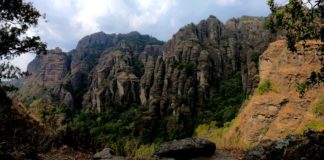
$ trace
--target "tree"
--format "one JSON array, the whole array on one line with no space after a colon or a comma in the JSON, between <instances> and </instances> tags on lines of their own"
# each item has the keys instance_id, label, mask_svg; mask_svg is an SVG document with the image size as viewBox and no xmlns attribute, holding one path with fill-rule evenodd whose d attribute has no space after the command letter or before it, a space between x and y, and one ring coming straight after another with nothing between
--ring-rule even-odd
<instances>
[{"instance_id":1,"label":"tree","mask_svg":"<svg viewBox=\"0 0 324 160\"><path fill-rule=\"evenodd\" d=\"M268 0L268 4L271 10L271 14L268 23L268 27L272 32L276 32L280 30L286 30L286 36L288 44L288 48L292 51L296 51L295 44L300 41L304 41L310 39L321 39L322 43L324 40L323 20L324 12L324 0L289 0L288 4L282 5L275 4L274 0Z\"/></svg>"},{"instance_id":2,"label":"tree","mask_svg":"<svg viewBox=\"0 0 324 160\"><path fill-rule=\"evenodd\" d=\"M31 3L27 3L22 0L0 0L0 59L2 62L0 65L0 82L4 79L9 79L16 78L22 75L21 70L7 61L22 54L30 52L39 53L43 52L46 48L46 44L41 41L39 36L28 36L26 33L29 28L37 25L40 17L42 16L37 9L33 7Z\"/></svg>"},{"instance_id":3,"label":"tree","mask_svg":"<svg viewBox=\"0 0 324 160\"><path fill-rule=\"evenodd\" d=\"M5 92L8 88L1 83L3 79L10 79L17 78L23 74L19 68L14 66L8 61L22 54L30 52L40 53L46 50L46 45L41 41L39 36L28 36L26 33L29 28L37 25L38 21L41 16L38 10L33 7L31 3L27 3L22 0L0 0L0 102L0 106L6 105L10 105L10 100L7 96Z\"/></svg>"},{"instance_id":4,"label":"tree","mask_svg":"<svg viewBox=\"0 0 324 160\"><path fill-rule=\"evenodd\" d=\"M297 51L295 44L300 41L304 42L303 45L305 49L305 41L311 39L321 39L322 43L324 40L324 0L291 0L285 5L281 6L274 3L274 0L268 0L268 4L270 8L271 12L267 27L273 32L276 32L280 30L284 30L286 32L286 36L288 44L288 48L292 51ZM322 64L322 68L318 71L313 71L307 81L303 83L297 84L297 90L300 94L300 97L303 97L306 91L310 88L318 84L324 84L324 67L323 58L320 58ZM323 42L320 47L323 53L324 47Z\"/></svg>"}]
</instances>

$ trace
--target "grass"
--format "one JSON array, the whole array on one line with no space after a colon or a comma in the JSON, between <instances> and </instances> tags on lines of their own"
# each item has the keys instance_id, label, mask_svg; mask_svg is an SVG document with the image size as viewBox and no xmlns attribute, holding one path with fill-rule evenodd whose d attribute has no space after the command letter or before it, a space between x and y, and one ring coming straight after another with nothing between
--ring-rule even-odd
<instances>
[{"instance_id":1,"label":"grass","mask_svg":"<svg viewBox=\"0 0 324 160\"><path fill-rule=\"evenodd\" d=\"M321 96L318 101L314 104L312 111L315 115L319 116L323 116L324 114L324 96Z\"/></svg>"},{"instance_id":2,"label":"grass","mask_svg":"<svg viewBox=\"0 0 324 160\"><path fill-rule=\"evenodd\" d=\"M315 121L310 121L306 127L307 129L311 129L317 131L324 131L324 121L317 121L313 120Z\"/></svg>"},{"instance_id":3,"label":"grass","mask_svg":"<svg viewBox=\"0 0 324 160\"><path fill-rule=\"evenodd\" d=\"M156 149L157 145L153 143L154 144L148 145L141 145L135 152L135 159L151 159Z\"/></svg>"},{"instance_id":4,"label":"grass","mask_svg":"<svg viewBox=\"0 0 324 160\"><path fill-rule=\"evenodd\" d=\"M275 91L275 89L274 84L270 81L272 80L267 79L269 80L265 80L264 82L260 83L257 89L257 94L262 95L267 92L274 91Z\"/></svg>"},{"instance_id":5,"label":"grass","mask_svg":"<svg viewBox=\"0 0 324 160\"><path fill-rule=\"evenodd\" d=\"M239 136L233 137L232 135L228 134L229 129L233 126L235 126L236 121L234 118L234 120L228 123L221 128L216 127L216 122L214 122L214 121L209 124L202 124L197 127L195 131L195 135L200 138L204 138L209 140L215 143L219 149L230 149L247 150L254 146L253 145L252 143L248 143L244 142Z\"/></svg>"}]
</instances>

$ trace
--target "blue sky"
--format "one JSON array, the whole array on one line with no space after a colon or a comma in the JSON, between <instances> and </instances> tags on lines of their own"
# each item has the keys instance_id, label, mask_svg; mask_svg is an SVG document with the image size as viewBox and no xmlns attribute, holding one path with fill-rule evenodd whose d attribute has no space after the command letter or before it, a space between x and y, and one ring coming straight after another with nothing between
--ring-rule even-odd
<instances>
[{"instance_id":1,"label":"blue sky","mask_svg":"<svg viewBox=\"0 0 324 160\"><path fill-rule=\"evenodd\" d=\"M196 23L203 19L205 19L210 15L214 15L224 22L230 18L235 17L239 17L243 15L260 16L267 16L270 12L267 5L267 0L25 0L31 2L41 13L45 13L47 22L42 19L37 27L28 32L32 35L40 35L43 41L48 44L49 49L59 47L65 51L69 51L75 47L77 43L81 38L94 32L103 31L106 33L127 33L136 30L143 34L148 34L162 40L166 41L170 39L173 34L177 32L179 28L191 22ZM25 55L13 61L24 70L34 55Z\"/></svg>"}]
</instances>

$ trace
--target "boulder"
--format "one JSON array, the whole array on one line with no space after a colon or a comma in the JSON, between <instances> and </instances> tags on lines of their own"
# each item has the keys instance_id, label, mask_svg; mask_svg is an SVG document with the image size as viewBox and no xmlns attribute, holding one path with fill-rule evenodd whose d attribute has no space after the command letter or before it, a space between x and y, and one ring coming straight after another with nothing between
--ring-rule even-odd
<instances>
[{"instance_id":1,"label":"boulder","mask_svg":"<svg viewBox=\"0 0 324 160\"><path fill-rule=\"evenodd\" d=\"M187 139L176 140L168 142L162 143L157 149L154 155L157 157L164 158L187 159L199 157L205 157L212 156L215 152L216 148L215 144L207 140L198 138L185 138Z\"/></svg>"},{"instance_id":2,"label":"boulder","mask_svg":"<svg viewBox=\"0 0 324 160\"><path fill-rule=\"evenodd\" d=\"M125 157L116 156L115 152L110 148L105 148L101 151L96 153L93 157L94 160L125 160Z\"/></svg>"}]
</instances>

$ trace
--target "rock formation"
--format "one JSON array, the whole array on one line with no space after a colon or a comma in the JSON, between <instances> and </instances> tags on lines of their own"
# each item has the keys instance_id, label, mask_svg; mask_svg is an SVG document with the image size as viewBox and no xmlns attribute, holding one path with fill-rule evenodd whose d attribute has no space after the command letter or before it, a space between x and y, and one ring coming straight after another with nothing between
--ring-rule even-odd
<instances>
[{"instance_id":1,"label":"rock formation","mask_svg":"<svg viewBox=\"0 0 324 160\"><path fill-rule=\"evenodd\" d=\"M301 44L297 45L298 52L294 53L287 50L286 40L278 40L278 41L271 43L266 51L261 55L260 60L259 74L261 85L267 82L271 84L267 92L261 94L259 88L242 109L236 120L235 125L230 128L226 134L228 138L239 137L242 142L248 144L266 139L277 140L282 139L289 134L294 133L300 133L307 128L311 127L312 123L317 125L320 128L323 123L323 116L317 115L314 112L314 106L323 99L324 88L322 84L319 84L307 90L305 96L301 98L300 94L297 90L297 86L305 82L310 76L313 71L319 71L324 63L320 61L323 59L323 55L320 49L320 45L324 43L317 41L308 41L304 49Z\"/></svg>"},{"instance_id":2,"label":"rock formation","mask_svg":"<svg viewBox=\"0 0 324 160\"><path fill-rule=\"evenodd\" d=\"M33 75L24 81L24 86L36 84L46 88L52 88L51 99L63 105L96 112L109 112L112 106L143 105L146 109L145 115L149 125L158 125L163 120L168 129L192 127L195 117L218 91L219 81L224 79L237 72L241 72L245 92L250 94L258 82L258 69L257 64L258 56L274 37L262 27L265 18L251 17L245 17L229 20L225 25L214 16L210 16L207 20L202 20L198 25L190 24L182 28L165 44L152 37L134 32L126 34L107 34L100 32L87 36L80 40L76 48L67 54L59 50L50 51L49 54L39 56L29 65L28 70Z\"/></svg>"},{"instance_id":3,"label":"rock formation","mask_svg":"<svg viewBox=\"0 0 324 160\"><path fill-rule=\"evenodd\" d=\"M73 100L72 95L64 86L66 80L70 75L70 62L71 64L70 56L66 53L63 52L59 47L53 50L49 50L46 54L37 55L35 59L29 64L27 70L30 75L24 80L24 85L21 90L25 96L36 94L28 91L32 89L26 87L31 86L35 88L46 88L50 91L49 95L50 94L54 96L49 96L50 102L62 104L69 107L73 106ZM39 95L44 97L46 95Z\"/></svg>"}]
</instances>

